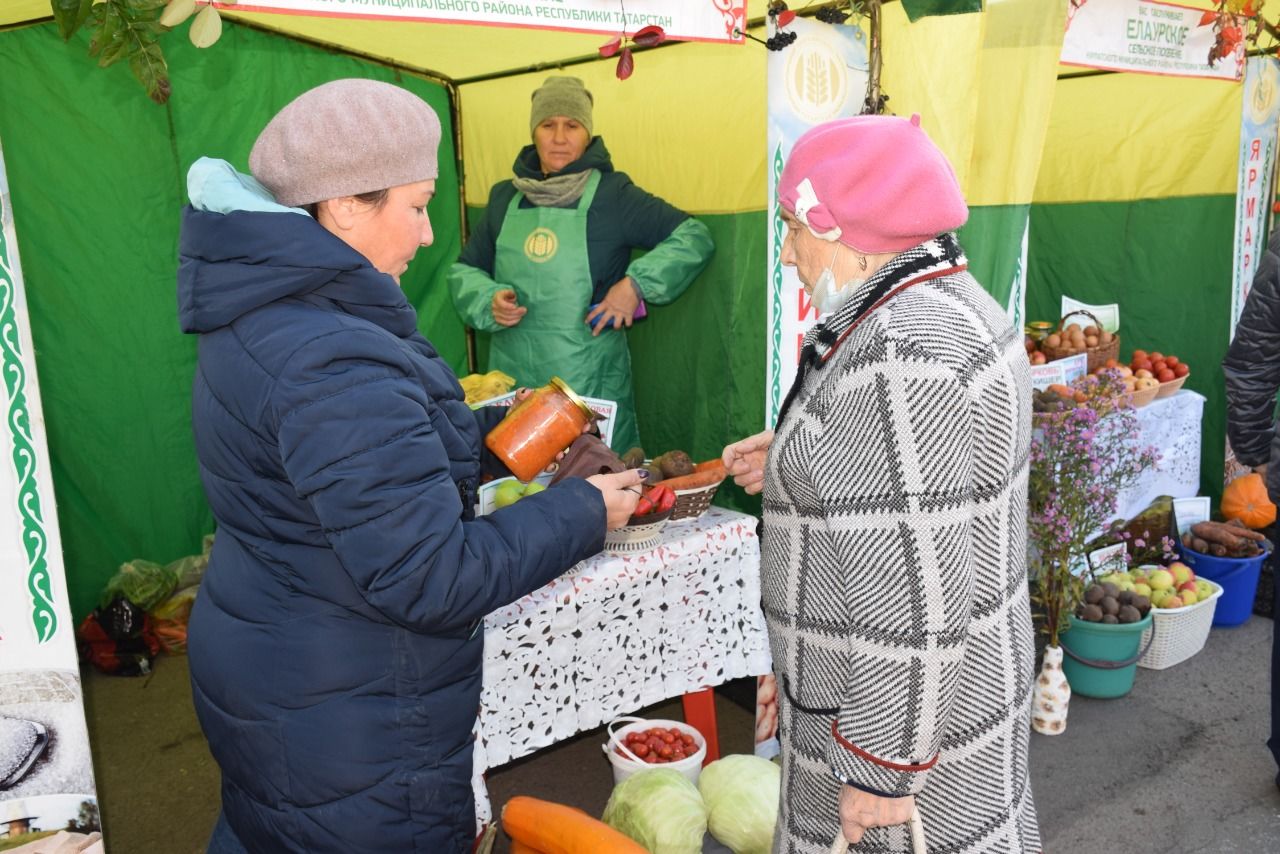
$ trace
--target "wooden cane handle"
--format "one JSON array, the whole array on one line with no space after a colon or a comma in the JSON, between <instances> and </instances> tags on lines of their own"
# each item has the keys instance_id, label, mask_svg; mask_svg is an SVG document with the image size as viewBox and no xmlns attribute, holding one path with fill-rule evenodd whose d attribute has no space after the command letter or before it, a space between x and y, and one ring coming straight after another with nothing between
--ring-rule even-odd
<instances>
[{"instance_id":1,"label":"wooden cane handle","mask_svg":"<svg viewBox=\"0 0 1280 854\"><path fill-rule=\"evenodd\" d=\"M919 814L918 809L914 808L908 821L912 845L913 854L927 854L927 847L924 834L922 821ZM830 849L830 854L846 854L849 843L845 837L843 831L839 831Z\"/></svg>"}]
</instances>

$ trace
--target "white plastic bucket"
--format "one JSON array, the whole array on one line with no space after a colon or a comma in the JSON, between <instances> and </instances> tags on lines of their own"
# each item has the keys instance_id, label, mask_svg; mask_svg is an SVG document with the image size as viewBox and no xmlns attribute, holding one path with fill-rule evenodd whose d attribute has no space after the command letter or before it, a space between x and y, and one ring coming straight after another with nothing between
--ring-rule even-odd
<instances>
[{"instance_id":1,"label":"white plastic bucket","mask_svg":"<svg viewBox=\"0 0 1280 854\"><path fill-rule=\"evenodd\" d=\"M634 717L620 717L613 720L606 728L610 739L602 747L612 766L616 785L636 773L645 769L665 768L678 771L693 783L697 782L706 752L706 742L700 732L694 727L684 722L658 719L650 720ZM648 729L655 727L666 729L674 728L693 736L697 749L694 753L681 760L663 763L647 763L633 754L625 744L627 734ZM627 755L619 755L618 748L622 749ZM626 724L615 730L618 724Z\"/></svg>"}]
</instances>

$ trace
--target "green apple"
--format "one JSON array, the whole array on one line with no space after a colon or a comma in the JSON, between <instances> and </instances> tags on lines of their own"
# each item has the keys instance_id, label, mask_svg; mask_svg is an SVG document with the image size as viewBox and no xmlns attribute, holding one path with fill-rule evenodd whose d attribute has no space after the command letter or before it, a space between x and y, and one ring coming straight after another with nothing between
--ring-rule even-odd
<instances>
[{"instance_id":1,"label":"green apple","mask_svg":"<svg viewBox=\"0 0 1280 854\"><path fill-rule=\"evenodd\" d=\"M1199 600L1203 600L1212 595L1215 591L1214 585L1206 580L1201 579L1197 579L1194 583L1197 594Z\"/></svg>"},{"instance_id":2,"label":"green apple","mask_svg":"<svg viewBox=\"0 0 1280 854\"><path fill-rule=\"evenodd\" d=\"M1162 568L1151 573L1149 577L1149 585L1153 591L1158 591L1173 588L1175 581L1174 575L1168 570Z\"/></svg>"},{"instance_id":3,"label":"green apple","mask_svg":"<svg viewBox=\"0 0 1280 854\"><path fill-rule=\"evenodd\" d=\"M1153 591L1146 581L1134 584L1134 593L1143 596L1150 598Z\"/></svg>"},{"instance_id":4,"label":"green apple","mask_svg":"<svg viewBox=\"0 0 1280 854\"><path fill-rule=\"evenodd\" d=\"M1191 605L1198 602L1198 597L1193 585L1192 587L1180 590L1179 597L1184 605Z\"/></svg>"},{"instance_id":5,"label":"green apple","mask_svg":"<svg viewBox=\"0 0 1280 854\"><path fill-rule=\"evenodd\" d=\"M543 484L536 481L532 481L525 486L522 497L526 497L545 490L546 488Z\"/></svg>"},{"instance_id":6,"label":"green apple","mask_svg":"<svg viewBox=\"0 0 1280 854\"><path fill-rule=\"evenodd\" d=\"M515 503L525 494L526 485L515 478L511 478L502 482L495 488L493 496L493 504L496 509L500 509Z\"/></svg>"}]
</instances>

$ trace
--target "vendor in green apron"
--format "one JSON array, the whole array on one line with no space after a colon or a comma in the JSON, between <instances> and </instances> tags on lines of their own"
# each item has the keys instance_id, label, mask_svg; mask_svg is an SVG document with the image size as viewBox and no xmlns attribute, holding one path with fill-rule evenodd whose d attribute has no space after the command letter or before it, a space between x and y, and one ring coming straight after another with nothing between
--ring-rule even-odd
<instances>
[{"instance_id":1,"label":"vendor in green apron","mask_svg":"<svg viewBox=\"0 0 1280 854\"><path fill-rule=\"evenodd\" d=\"M633 184L627 174L615 171L602 137L592 135L592 95L576 77L550 77L532 96L530 129L534 144L523 147L513 166L515 177L494 185L486 208L448 277L455 308L471 328L493 333L487 370L502 370L527 387L545 384L553 374L562 377L578 394L617 401L612 446L620 451L639 444L626 333L642 303L665 304L677 298L703 269L715 250L707 226ZM633 261L633 249L651 250Z\"/></svg>"}]
</instances>

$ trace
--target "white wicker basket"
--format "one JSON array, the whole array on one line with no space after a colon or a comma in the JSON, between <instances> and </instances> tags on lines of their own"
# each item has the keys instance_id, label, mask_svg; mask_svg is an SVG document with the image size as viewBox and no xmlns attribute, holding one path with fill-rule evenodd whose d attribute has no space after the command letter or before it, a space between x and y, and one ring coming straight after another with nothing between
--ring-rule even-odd
<instances>
[{"instance_id":1,"label":"white wicker basket","mask_svg":"<svg viewBox=\"0 0 1280 854\"><path fill-rule=\"evenodd\" d=\"M1145 631L1141 643L1146 644L1151 632L1155 630L1155 639L1137 664L1142 668L1161 670L1173 666L1193 656L1203 648L1211 627L1217 600L1222 594L1223 587L1208 581L1215 589L1209 597L1192 605L1174 609L1151 608L1153 619L1152 628Z\"/></svg>"},{"instance_id":2,"label":"white wicker basket","mask_svg":"<svg viewBox=\"0 0 1280 854\"><path fill-rule=\"evenodd\" d=\"M605 533L604 551L613 554L632 554L649 550L661 541L662 531L673 514L669 509L664 513L632 518L630 524Z\"/></svg>"}]
</instances>

